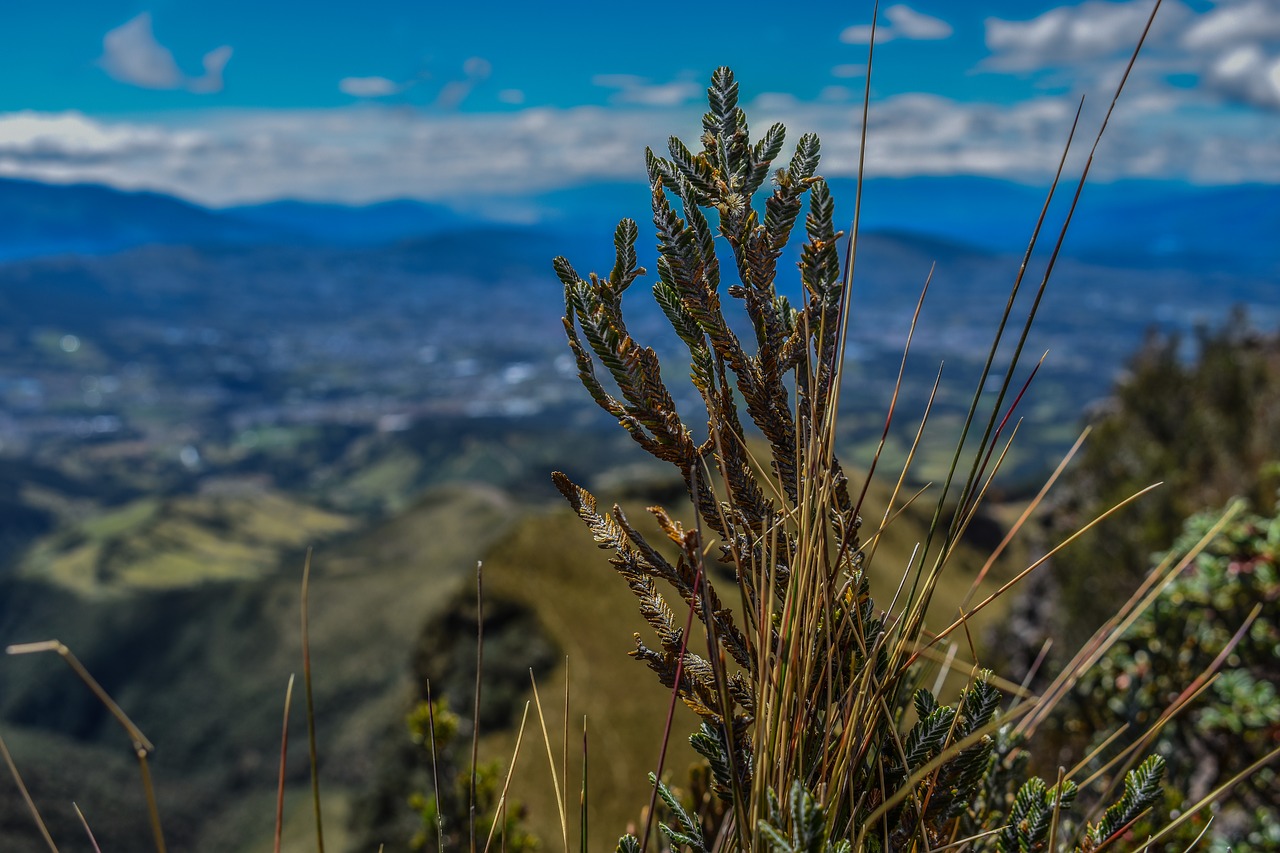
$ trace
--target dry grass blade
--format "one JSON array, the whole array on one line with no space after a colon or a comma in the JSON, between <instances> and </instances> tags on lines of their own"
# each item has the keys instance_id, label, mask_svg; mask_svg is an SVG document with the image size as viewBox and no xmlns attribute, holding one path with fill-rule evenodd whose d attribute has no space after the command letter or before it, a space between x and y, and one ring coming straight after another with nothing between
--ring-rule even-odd
<instances>
[{"instance_id":1,"label":"dry grass blade","mask_svg":"<svg viewBox=\"0 0 1280 853\"><path fill-rule=\"evenodd\" d=\"M108 710L129 736L138 762L142 785L148 808L148 816L157 853L165 853L166 847L154 786L151 775L147 755L156 748L76 657L66 645L57 640L39 642L13 645L7 647L7 654L14 655L53 652L59 655L95 696Z\"/></svg>"},{"instance_id":2,"label":"dry grass blade","mask_svg":"<svg viewBox=\"0 0 1280 853\"><path fill-rule=\"evenodd\" d=\"M1109 800L1124 775L1138 759L1142 752L1149 749L1162 730L1191 705L1216 681L1220 669L1239 644L1262 610L1262 604L1258 603L1234 635L1215 658L1169 705L1155 722L1132 744L1082 783L1082 787L1087 786L1119 764L1120 769L1112 773L1112 781L1103 795L1103 800Z\"/></svg>"},{"instance_id":3,"label":"dry grass blade","mask_svg":"<svg viewBox=\"0 0 1280 853\"><path fill-rule=\"evenodd\" d=\"M1048 354L1047 350L1033 368L1009 406L1005 414L987 442L985 453L978 453L975 458L981 458L981 463L975 470L969 485L970 494L953 521L954 532L953 539L963 538L964 529L975 513L982 501L986 486L975 495L971 493L973 486L982 481L1000 437L1025 395L1032 385ZM989 485L1000 465L1012 442L1011 438L987 481Z\"/></svg>"},{"instance_id":4,"label":"dry grass blade","mask_svg":"<svg viewBox=\"0 0 1280 853\"><path fill-rule=\"evenodd\" d=\"M283 713L279 774L278 778L276 819L274 837L274 853L280 853L282 841L285 786L289 733L289 722L293 689L295 678L292 673L287 684Z\"/></svg>"},{"instance_id":5,"label":"dry grass blade","mask_svg":"<svg viewBox=\"0 0 1280 853\"><path fill-rule=\"evenodd\" d=\"M564 719L562 738L562 759L561 770L562 798L563 802L568 803L568 763L569 729L570 691L570 677L569 658L566 654L565 661L565 685L563 715Z\"/></svg>"},{"instance_id":6,"label":"dry grass blade","mask_svg":"<svg viewBox=\"0 0 1280 853\"><path fill-rule=\"evenodd\" d=\"M1058 703L1075 685L1081 676L1093 666L1120 638L1161 593L1221 532L1243 509L1243 504L1235 503L1221 517L1183 557L1175 562L1176 554L1169 552L1124 605L1102 626L1059 675L1045 692L1045 701L1039 709L1019 723L1018 732L1030 736L1051 713Z\"/></svg>"},{"instance_id":7,"label":"dry grass blade","mask_svg":"<svg viewBox=\"0 0 1280 853\"><path fill-rule=\"evenodd\" d=\"M92 847L95 853L101 853L101 850L91 829L85 817L77 804L73 802L73 808L84 829Z\"/></svg>"},{"instance_id":8,"label":"dry grass blade","mask_svg":"<svg viewBox=\"0 0 1280 853\"><path fill-rule=\"evenodd\" d=\"M1048 493L1083 445L1093 427L1086 427L1081 433L1050 476L989 556L973 581L960 606L962 610L967 609L970 602L993 565L1004 552L1021 530L1029 518L1044 501Z\"/></svg>"},{"instance_id":9,"label":"dry grass blade","mask_svg":"<svg viewBox=\"0 0 1280 853\"><path fill-rule=\"evenodd\" d=\"M953 841L943 846L929 848L929 853L943 853L943 851L963 849L977 841L994 836L1002 831L1004 827L999 827Z\"/></svg>"},{"instance_id":10,"label":"dry grass blade","mask_svg":"<svg viewBox=\"0 0 1280 853\"><path fill-rule=\"evenodd\" d=\"M500 824L504 824L505 833L505 812L509 787L520 752L524 732L527 720L530 702L526 701L513 752L508 770L486 841L484 848L484 853L489 852L495 831Z\"/></svg>"},{"instance_id":11,"label":"dry grass blade","mask_svg":"<svg viewBox=\"0 0 1280 853\"><path fill-rule=\"evenodd\" d=\"M1197 836L1185 850L1184 853L1188 853L1199 848L1200 843L1213 825L1216 818L1215 814L1210 816L1206 822L1205 826ZM1143 850L1145 851L1149 850L1149 845Z\"/></svg>"},{"instance_id":12,"label":"dry grass blade","mask_svg":"<svg viewBox=\"0 0 1280 853\"><path fill-rule=\"evenodd\" d=\"M1211 678L1189 694L1184 693L1167 708L1162 717L1143 733L1141 738L1130 744L1096 770L1080 784L1080 788L1087 788L1099 779L1110 777L1110 782L1099 801L1098 808L1102 809L1102 801L1107 800L1121 782L1124 775L1137 760L1141 752L1166 724L1173 719L1212 684L1215 679ZM1113 742L1120 732L1128 730L1127 724L1105 740L1104 745ZM1101 745L1091 753L1095 756L1103 749Z\"/></svg>"},{"instance_id":13,"label":"dry grass blade","mask_svg":"<svg viewBox=\"0 0 1280 853\"><path fill-rule=\"evenodd\" d=\"M1124 723L1109 735L1067 773L1067 778L1071 779L1088 767L1130 728L1129 723ZM1081 787L1087 787L1092 778L1091 776Z\"/></svg>"},{"instance_id":14,"label":"dry grass blade","mask_svg":"<svg viewBox=\"0 0 1280 853\"><path fill-rule=\"evenodd\" d=\"M832 394L832 404L828 409L831 420L823 429L830 435L834 435L834 417L838 410L842 384L838 379L843 367L847 339L849 318L851 313L848 309L854 278L861 218L869 119L872 72L878 24L879 0L874 2L867 58L861 121L859 129L859 148L855 195L854 215L848 240L841 298L840 323L840 340L836 352L837 361L833 366L837 375ZM828 452L833 451L833 443L829 443ZM831 456L825 460L830 465Z\"/></svg>"},{"instance_id":15,"label":"dry grass blade","mask_svg":"<svg viewBox=\"0 0 1280 853\"><path fill-rule=\"evenodd\" d=\"M1105 839L1097 846L1093 849L1092 853L1100 853L1104 850L1110 848L1112 844L1124 837L1133 826L1150 814L1151 809L1149 808L1136 815L1129 821Z\"/></svg>"},{"instance_id":16,"label":"dry grass blade","mask_svg":"<svg viewBox=\"0 0 1280 853\"><path fill-rule=\"evenodd\" d=\"M1221 800L1240 783L1250 778L1259 770L1280 759L1280 747L1277 747L1210 792L1193 805L1183 808L1180 815L1165 826L1146 842L1146 849L1161 849L1154 846L1177 830L1181 825L1194 817L1206 807Z\"/></svg>"},{"instance_id":17,"label":"dry grass blade","mask_svg":"<svg viewBox=\"0 0 1280 853\"><path fill-rule=\"evenodd\" d=\"M588 820L589 816L588 777L588 734L587 717L583 716L582 766L582 776L580 798L580 853L588 853Z\"/></svg>"},{"instance_id":18,"label":"dry grass blade","mask_svg":"<svg viewBox=\"0 0 1280 853\"><path fill-rule=\"evenodd\" d=\"M1049 835L1047 850L1052 851L1057 850L1057 835L1061 818L1062 796L1055 796L1052 817L1050 822ZM1062 792L1066 774L1065 767L1059 766L1057 780L1054 791Z\"/></svg>"},{"instance_id":19,"label":"dry grass blade","mask_svg":"<svg viewBox=\"0 0 1280 853\"><path fill-rule=\"evenodd\" d=\"M5 651L10 655L20 655L49 652L53 652L59 655L124 729L131 740L147 751L154 751L154 746L100 684L88 671L69 648L58 640L50 640L32 643L9 645Z\"/></svg>"},{"instance_id":20,"label":"dry grass blade","mask_svg":"<svg viewBox=\"0 0 1280 853\"><path fill-rule=\"evenodd\" d=\"M308 735L312 790L312 798L317 840L318 853L324 853L324 840L318 765L319 767L309 640L309 590L312 550L308 548L305 559L301 591L301 635Z\"/></svg>"},{"instance_id":21,"label":"dry grass blade","mask_svg":"<svg viewBox=\"0 0 1280 853\"><path fill-rule=\"evenodd\" d=\"M156 796L147 756L149 751L140 744L135 743L135 753L138 760L144 792L147 802L149 819L155 845L158 853L165 853L166 845L162 827L160 820Z\"/></svg>"},{"instance_id":22,"label":"dry grass blade","mask_svg":"<svg viewBox=\"0 0 1280 853\"><path fill-rule=\"evenodd\" d=\"M425 684L426 699L428 714L428 731L430 742L430 749L433 789L438 804L441 790L439 780L434 709L430 680ZM443 819L439 808L437 806L435 818L437 841L437 853L444 853Z\"/></svg>"},{"instance_id":23,"label":"dry grass blade","mask_svg":"<svg viewBox=\"0 0 1280 853\"><path fill-rule=\"evenodd\" d=\"M536 680L532 668L529 673L536 708L544 739L553 786L556 797L564 850L569 853L567 819L560 781L556 770L551 743L537 688Z\"/></svg>"},{"instance_id":24,"label":"dry grass blade","mask_svg":"<svg viewBox=\"0 0 1280 853\"><path fill-rule=\"evenodd\" d=\"M884 512L879 529L869 539L864 548L866 562L872 562L879 544L880 535L898 515L925 493L933 484L929 483L922 487L901 507L894 509L899 495L904 487L919 448L920 448L933 406L938 394L942 377L942 366L940 365L918 426L894 487L891 493Z\"/></svg>"},{"instance_id":25,"label":"dry grass blade","mask_svg":"<svg viewBox=\"0 0 1280 853\"><path fill-rule=\"evenodd\" d=\"M916 604L917 585L924 578L927 589L930 578L926 578L924 565L934 536L941 524L947 499L974 422L981 407L981 399L992 371L1029 263L1063 172L1080 119L1080 112L1078 108L1054 176L998 324L954 450L920 557L921 562L908 598L909 604ZM962 507L968 502L983 455L982 449L989 445L999 412L1017 367L1022 348L1036 315L1036 309L1049 280L1046 272L1035 302L1024 321L1019 343L1006 368L1000 391L994 403L959 502ZM914 609L914 616L903 624L904 637L915 638L928 606L927 591ZM947 551L959 520L959 515L946 533L942 551Z\"/></svg>"},{"instance_id":26,"label":"dry grass blade","mask_svg":"<svg viewBox=\"0 0 1280 853\"><path fill-rule=\"evenodd\" d=\"M886 414L885 423L864 480L863 487L855 504L856 508L860 510L865 500L881 456L888 439L905 375L906 365L926 296L934 275L936 265L931 268L923 286L910 322L897 376Z\"/></svg>"},{"instance_id":27,"label":"dry grass blade","mask_svg":"<svg viewBox=\"0 0 1280 853\"><path fill-rule=\"evenodd\" d=\"M933 648L922 648L921 657L932 662L942 664L950 661L952 666L957 669L975 671L979 669L979 664L958 656L958 646L951 644L948 648L948 652L944 654ZM993 673L987 676L988 682L1002 691L1020 699L1030 699L1035 695L1028 689L1026 684L1015 683ZM935 695L939 691L934 689Z\"/></svg>"},{"instance_id":28,"label":"dry grass blade","mask_svg":"<svg viewBox=\"0 0 1280 853\"><path fill-rule=\"evenodd\" d=\"M1160 485L1154 484L1139 491L1105 511L1089 523L1068 537L1053 549L1024 569L937 635L928 645L935 644L963 625L974 615L982 610L1024 579L1032 572L1046 563L1057 553L1087 532L1103 520ZM920 651L915 651L906 664L913 663Z\"/></svg>"},{"instance_id":29,"label":"dry grass blade","mask_svg":"<svg viewBox=\"0 0 1280 853\"><path fill-rule=\"evenodd\" d=\"M58 849L51 836L46 825L35 804L8 749L3 737L0 737L0 754L3 758L42 837L49 848L54 853L58 853Z\"/></svg>"}]
</instances>

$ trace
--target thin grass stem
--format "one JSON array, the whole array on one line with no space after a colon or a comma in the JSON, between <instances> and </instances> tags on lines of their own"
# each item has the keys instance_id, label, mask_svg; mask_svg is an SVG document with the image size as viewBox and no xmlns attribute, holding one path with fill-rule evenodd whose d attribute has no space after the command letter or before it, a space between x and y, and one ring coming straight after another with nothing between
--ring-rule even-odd
<instances>
[{"instance_id":1,"label":"thin grass stem","mask_svg":"<svg viewBox=\"0 0 1280 853\"><path fill-rule=\"evenodd\" d=\"M4 740L0 736L0 756L2 756L39 831L48 848L54 853L58 853L58 848L54 842L46 824L37 808Z\"/></svg>"},{"instance_id":2,"label":"thin grass stem","mask_svg":"<svg viewBox=\"0 0 1280 853\"><path fill-rule=\"evenodd\" d=\"M511 760L506 776L487 839L484 848L484 853L488 853L495 830L501 823L503 828L503 836L505 840L506 824L506 806L509 787L520 752L524 732L527 720L530 703L526 701Z\"/></svg>"},{"instance_id":3,"label":"thin grass stem","mask_svg":"<svg viewBox=\"0 0 1280 853\"><path fill-rule=\"evenodd\" d=\"M301 593L301 631L304 683L308 729L309 758L311 773L312 801L318 852L324 853L324 838L319 776L319 766L309 638L309 595L312 551L309 547L305 556Z\"/></svg>"},{"instance_id":4,"label":"thin grass stem","mask_svg":"<svg viewBox=\"0 0 1280 853\"><path fill-rule=\"evenodd\" d=\"M569 853L566 811L560 782L556 770L551 743L537 688L536 680L531 667L529 673L536 708L544 739L553 787L556 797L563 844L565 851Z\"/></svg>"},{"instance_id":5,"label":"thin grass stem","mask_svg":"<svg viewBox=\"0 0 1280 853\"><path fill-rule=\"evenodd\" d=\"M273 851L280 853L282 841L286 775L289 735L289 721L293 688L295 679L292 673L288 680L284 704L277 794L275 827Z\"/></svg>"},{"instance_id":6,"label":"thin grass stem","mask_svg":"<svg viewBox=\"0 0 1280 853\"><path fill-rule=\"evenodd\" d=\"M83 813L77 804L73 801L72 806L83 828L95 853L101 853L101 849L88 822Z\"/></svg>"},{"instance_id":7,"label":"thin grass stem","mask_svg":"<svg viewBox=\"0 0 1280 853\"><path fill-rule=\"evenodd\" d=\"M471 853L476 853L476 842L475 823L477 816L477 776L483 664L484 635L483 586L483 562L477 562L476 573L477 639L476 648L476 673L474 685L473 720L471 736L471 758L468 790L469 798L469 829L468 834Z\"/></svg>"}]
</instances>

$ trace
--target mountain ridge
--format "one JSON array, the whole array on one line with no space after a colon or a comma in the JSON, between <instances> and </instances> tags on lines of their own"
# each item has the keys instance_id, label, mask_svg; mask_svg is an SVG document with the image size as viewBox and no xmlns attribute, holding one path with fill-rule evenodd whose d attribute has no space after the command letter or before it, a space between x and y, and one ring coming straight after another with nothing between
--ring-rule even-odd
<instances>
[{"instance_id":1,"label":"mountain ridge","mask_svg":"<svg viewBox=\"0 0 1280 853\"><path fill-rule=\"evenodd\" d=\"M0 178L0 262L68 254L105 255L145 245L272 245L373 247L495 229L516 233L524 229L599 237L625 214L642 214L647 207L645 187L630 183L597 183L553 190L530 198L471 200L457 205L400 198L361 206L285 199L259 204L215 209L156 192L122 190L95 184L55 184ZM1063 249L1066 255L1105 265L1270 275L1280 269L1269 235L1280 232L1280 188L1264 184L1200 186L1163 181L1131 180L1087 185ZM1044 200L1046 189L992 178L962 176L869 179L864 184L861 221L864 232L908 234L996 253L1021 254ZM852 218L853 179L832 179L836 197L843 200L842 218ZM1072 193L1060 187L1045 227L1049 235L1063 217ZM502 211L522 209L525 222L512 222Z\"/></svg>"}]
</instances>

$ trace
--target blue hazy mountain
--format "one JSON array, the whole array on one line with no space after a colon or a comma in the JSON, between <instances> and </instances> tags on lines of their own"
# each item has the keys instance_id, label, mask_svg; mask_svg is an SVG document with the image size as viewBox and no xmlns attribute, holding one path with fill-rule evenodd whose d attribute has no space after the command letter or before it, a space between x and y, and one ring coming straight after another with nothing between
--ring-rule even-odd
<instances>
[{"instance_id":1,"label":"blue hazy mountain","mask_svg":"<svg viewBox=\"0 0 1280 853\"><path fill-rule=\"evenodd\" d=\"M82 184L62 185L0 178L0 261L67 254L104 255L144 245L255 245L272 244L375 245L467 226L472 222L444 206L404 200L361 206L286 201L218 210L206 208L178 198L151 192L130 192L100 185Z\"/></svg>"},{"instance_id":2,"label":"blue hazy mountain","mask_svg":"<svg viewBox=\"0 0 1280 853\"><path fill-rule=\"evenodd\" d=\"M123 191L95 185L52 185L20 180L0 180L0 260L67 254L105 254L143 245L264 245L375 246L451 234L461 241L464 231L517 227L503 223L506 208L523 210L539 227L597 242L623 216L643 217L648 210L647 188L636 183L609 183L562 189L531 198L488 200L484 208L493 216L465 215L448 206L401 199L361 207L286 200L266 204L215 210L156 193ZM1113 266L1270 275L1280 271L1280 253L1274 248L1274 235L1280 232L1280 190L1270 185L1203 187L1159 181L1127 181L1086 186L1064 248L1068 256ZM862 229L916 235L999 253L1021 253L1043 203L1046 188L976 177L919 177L867 180L863 191ZM1075 187L1060 186L1041 243L1051 245ZM839 178L833 184L841 218L853 217L853 181Z\"/></svg>"},{"instance_id":3,"label":"blue hazy mountain","mask_svg":"<svg viewBox=\"0 0 1280 853\"><path fill-rule=\"evenodd\" d=\"M262 242L277 237L264 227L228 217L171 196L149 192L127 192L103 186L82 184L60 185L4 178L0 183L0 260L66 254L105 254L145 244L220 243Z\"/></svg>"},{"instance_id":4,"label":"blue hazy mountain","mask_svg":"<svg viewBox=\"0 0 1280 853\"><path fill-rule=\"evenodd\" d=\"M1276 275L1280 270L1280 187L1256 184L1227 187L1192 187L1185 185L1124 182L1086 188L1082 209L1072 227L1070 250L1095 262L1132 266L1131 255L1155 263L1203 272L1224 271Z\"/></svg>"},{"instance_id":5,"label":"blue hazy mountain","mask_svg":"<svg viewBox=\"0 0 1280 853\"><path fill-rule=\"evenodd\" d=\"M1129 180L1111 183L1090 183L1084 189L1064 247L1065 255L1104 265L1270 275L1280 271L1280 255L1274 235L1280 234L1280 187L1255 184L1225 187L1203 187L1173 182ZM861 223L863 230L911 234L1003 254L1020 254L1025 248L1049 188L987 178L962 176L928 177L868 179L863 188ZM621 216L642 217L648 209L647 188L631 182L577 187L544 194L536 200L548 223L565 232L607 233ZM1076 188L1065 181L1058 189L1041 237L1041 247L1051 246ZM853 219L855 186L853 179L832 180L838 215L844 222Z\"/></svg>"},{"instance_id":6,"label":"blue hazy mountain","mask_svg":"<svg viewBox=\"0 0 1280 853\"><path fill-rule=\"evenodd\" d=\"M458 230L474 223L473 219L463 216L448 206L403 199L360 206L285 200L258 205L227 208L218 211L222 215L277 231L331 244L350 245L376 245L451 230Z\"/></svg>"},{"instance_id":7,"label":"blue hazy mountain","mask_svg":"<svg viewBox=\"0 0 1280 853\"><path fill-rule=\"evenodd\" d=\"M1280 234L1280 187L1256 184L1225 187L1203 187L1173 182L1128 180L1111 183L1092 183L1085 186L1064 245L1065 255L1110 266L1175 268L1205 272L1268 274L1280 271L1280 255L1274 235ZM985 178L960 177L869 180L864 188L862 225L867 229L920 233L1003 253L1024 251L1048 189ZM1058 187L1041 238L1041 245L1052 245L1076 188L1066 182ZM837 182L836 192L852 199L852 182Z\"/></svg>"}]
</instances>

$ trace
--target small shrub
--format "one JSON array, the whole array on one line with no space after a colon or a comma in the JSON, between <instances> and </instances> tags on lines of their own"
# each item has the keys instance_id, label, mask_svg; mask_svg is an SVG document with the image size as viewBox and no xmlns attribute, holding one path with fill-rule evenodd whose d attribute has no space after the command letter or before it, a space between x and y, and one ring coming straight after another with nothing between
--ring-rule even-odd
<instances>
[{"instance_id":1,"label":"small shrub","mask_svg":"<svg viewBox=\"0 0 1280 853\"><path fill-rule=\"evenodd\" d=\"M1164 760L1153 755L1122 775L1123 788L1109 805L1092 796L1093 818L1070 811L1079 791L1072 778L1052 785L1024 775L1030 727L1012 724L1030 705L1006 709L989 673L975 669L952 705L922 687L922 653L967 624L967 613L942 632L924 630L932 593L985 488L1004 422L999 417L1018 359L1009 363L995 407L979 416L977 393L964 430L985 428L967 476L958 475L966 435L961 435L929 532L888 610L874 603L867 573L881 529L863 530L864 498L836 456L835 439L856 233L843 262L830 191L818 172L820 145L815 135L801 136L787 165L774 172L770 190L762 190L785 141L780 124L752 142L732 73L722 67L713 76L698 152L672 137L667 158L646 152L659 259L653 295L690 355L689 376L707 411L706 432L695 430L679 415L656 352L632 339L624 319L623 293L647 272L636 264L637 224L624 219L615 232L616 262L609 276L581 276L564 257L554 261L567 301L564 325L585 388L648 453L678 469L693 513L686 523L654 507L668 552L646 539L618 506L604 511L590 492L557 473L554 481L635 595L657 643L638 638L632 655L702 719L690 742L707 761L705 795L683 804L658 774L653 790L671 818L660 828L670 846L710 850L840 851L930 849L958 843L980 850L1099 849L1113 843L1160 799ZM801 221L804 233L795 306L776 286L782 250ZM641 851L650 839L648 827L621 840L619 850ZM722 290L746 312L741 326L726 317ZM955 478L960 511L944 514ZM736 612L716 587L728 575ZM998 335L978 390L985 388L1000 341ZM887 524L902 500L896 490L880 525Z\"/></svg>"},{"instance_id":2,"label":"small shrub","mask_svg":"<svg viewBox=\"0 0 1280 853\"><path fill-rule=\"evenodd\" d=\"M1050 536L1058 538L1137 489L1159 481L1165 484L1122 515L1106 520L1055 560L1053 576L1057 592L1056 632L1072 647L1084 641L1106 616L1093 603L1100 599L1121 600L1142 583L1151 553L1168 548L1190 515L1224 505L1234 496L1245 496L1255 508L1271 505L1280 480L1280 336L1254 331L1243 313L1237 313L1217 329L1201 329L1190 342L1177 334L1152 334L1131 361L1113 393L1094 418L1094 434L1056 496Z\"/></svg>"},{"instance_id":3,"label":"small shrub","mask_svg":"<svg viewBox=\"0 0 1280 853\"><path fill-rule=\"evenodd\" d=\"M1111 732L1126 724L1133 734L1149 731L1190 685L1201 684L1221 660L1223 670L1191 708L1160 726L1153 745L1167 761L1169 775L1186 801L1192 804L1269 754L1280 741L1280 699L1276 694L1276 677L1280 670L1280 507L1269 516L1242 514L1219 531L1188 567L1173 579L1079 685L1068 727L1087 732ZM1214 848L1241 851L1280 850L1280 782L1271 768L1264 768L1234 790L1232 801L1219 809L1211 835ZM1171 553L1179 557L1192 551L1217 523L1219 513L1205 513L1192 518ZM1204 828L1203 823L1187 827L1188 843Z\"/></svg>"}]
</instances>

